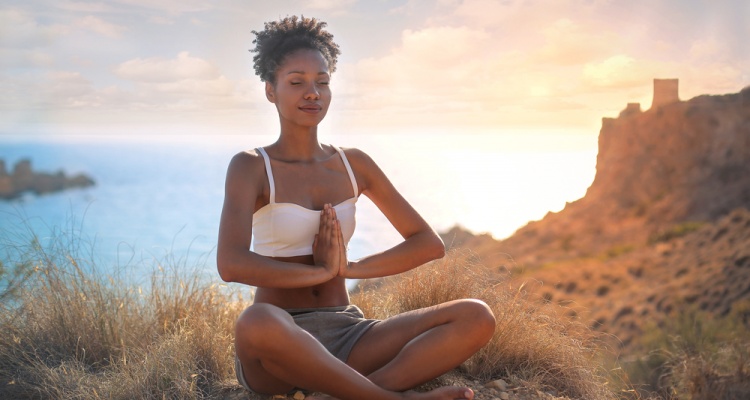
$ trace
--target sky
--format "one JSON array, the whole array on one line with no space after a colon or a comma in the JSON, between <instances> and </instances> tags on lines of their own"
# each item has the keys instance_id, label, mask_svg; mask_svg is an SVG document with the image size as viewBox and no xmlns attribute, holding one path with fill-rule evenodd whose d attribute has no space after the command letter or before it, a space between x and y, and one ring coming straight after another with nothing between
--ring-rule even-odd
<instances>
[{"instance_id":1,"label":"sky","mask_svg":"<svg viewBox=\"0 0 750 400\"><path fill-rule=\"evenodd\" d=\"M681 100L699 95L733 93L750 84L750 0L500 0L278 0L272 1L206 0L3 0L0 13L0 135L33 133L142 131L147 132L250 133L275 129L276 115L252 69L253 30L261 30L264 22L298 14L324 20L343 52L331 82L334 98L324 129L375 132L448 130L452 131L551 130L598 133L602 117L615 117L630 102L640 102L643 110L650 108L653 78L679 78Z\"/></svg>"}]
</instances>

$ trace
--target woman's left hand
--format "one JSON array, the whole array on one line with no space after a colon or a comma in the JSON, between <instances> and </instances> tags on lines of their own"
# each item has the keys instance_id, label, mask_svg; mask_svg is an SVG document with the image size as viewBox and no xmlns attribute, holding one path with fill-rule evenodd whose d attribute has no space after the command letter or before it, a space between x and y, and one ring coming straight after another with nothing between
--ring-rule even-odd
<instances>
[{"instance_id":1,"label":"woman's left hand","mask_svg":"<svg viewBox=\"0 0 750 400\"><path fill-rule=\"evenodd\" d=\"M348 270L348 262L346 248L338 219L335 210L330 204L326 204L321 212L319 233L316 236L313 245L313 257L316 265L323 266L330 271L333 277L339 276L344 278Z\"/></svg>"}]
</instances>

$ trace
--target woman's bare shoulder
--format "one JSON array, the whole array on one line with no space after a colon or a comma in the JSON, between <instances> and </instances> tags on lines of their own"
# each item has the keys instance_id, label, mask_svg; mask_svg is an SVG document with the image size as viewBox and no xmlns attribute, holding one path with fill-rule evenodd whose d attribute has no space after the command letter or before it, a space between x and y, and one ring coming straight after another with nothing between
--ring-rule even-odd
<instances>
[{"instance_id":1,"label":"woman's bare shoulder","mask_svg":"<svg viewBox=\"0 0 750 400\"><path fill-rule=\"evenodd\" d=\"M263 157L256 149L251 149L238 152L232 157L227 170L227 181L252 183L253 188L265 181L265 167Z\"/></svg>"},{"instance_id":2,"label":"woman's bare shoulder","mask_svg":"<svg viewBox=\"0 0 750 400\"><path fill-rule=\"evenodd\" d=\"M250 160L259 160L262 164L263 160L263 157L257 149L249 149L240 151L233 156L232 161L238 160L240 162L253 162Z\"/></svg>"},{"instance_id":3,"label":"woman's bare shoulder","mask_svg":"<svg viewBox=\"0 0 750 400\"><path fill-rule=\"evenodd\" d=\"M360 193L366 193L374 187L381 186L383 182L387 182L388 178L375 161L365 152L357 148L342 148L352 168L360 188Z\"/></svg>"},{"instance_id":4,"label":"woman's bare shoulder","mask_svg":"<svg viewBox=\"0 0 750 400\"><path fill-rule=\"evenodd\" d=\"M341 147L341 150L345 153L347 158L352 165L358 165L363 167L367 167L369 165L375 165L374 161L367 153L362 150L358 148L350 147Z\"/></svg>"},{"instance_id":5,"label":"woman's bare shoulder","mask_svg":"<svg viewBox=\"0 0 750 400\"><path fill-rule=\"evenodd\" d=\"M251 149L247 150L244 150L237 153L233 156L230 162L229 167L231 169L239 168L244 170L249 168L254 169L262 168L264 163L263 156L259 153L257 149Z\"/></svg>"}]
</instances>

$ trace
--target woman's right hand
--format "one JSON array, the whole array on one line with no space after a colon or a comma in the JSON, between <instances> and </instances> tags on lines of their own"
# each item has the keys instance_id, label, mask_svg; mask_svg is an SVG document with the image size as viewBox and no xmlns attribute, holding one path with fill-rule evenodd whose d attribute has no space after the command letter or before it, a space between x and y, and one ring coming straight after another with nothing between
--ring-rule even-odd
<instances>
[{"instance_id":1,"label":"woman's right hand","mask_svg":"<svg viewBox=\"0 0 750 400\"><path fill-rule=\"evenodd\" d=\"M334 209L330 204L326 204L321 212L319 230L314 239L313 248L313 257L315 265L323 267L330 273L332 278L341 274L347 267L348 262L339 220L338 220Z\"/></svg>"}]
</instances>

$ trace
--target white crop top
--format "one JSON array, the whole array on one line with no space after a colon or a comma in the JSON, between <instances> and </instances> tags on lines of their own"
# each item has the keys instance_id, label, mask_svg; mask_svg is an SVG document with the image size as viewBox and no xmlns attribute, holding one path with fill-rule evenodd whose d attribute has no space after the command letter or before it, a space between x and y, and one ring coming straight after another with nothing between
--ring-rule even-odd
<instances>
[{"instance_id":1,"label":"white crop top","mask_svg":"<svg viewBox=\"0 0 750 400\"><path fill-rule=\"evenodd\" d=\"M263 148L257 148L264 160L270 188L269 203L258 210L253 215L252 250L260 255L275 257L288 257L312 254L312 246L315 235L319 232L320 210L312 210L293 203L277 203L275 199L275 185L269 157ZM353 234L356 225L355 220L356 202L358 198L358 187L352 170L347 158L342 150L334 146L343 161L352 185L353 193L352 197L334 206L340 224L345 245L347 245Z\"/></svg>"}]
</instances>

